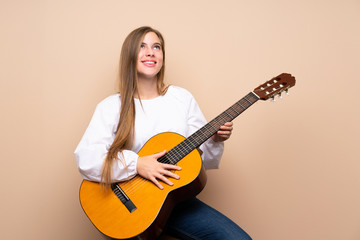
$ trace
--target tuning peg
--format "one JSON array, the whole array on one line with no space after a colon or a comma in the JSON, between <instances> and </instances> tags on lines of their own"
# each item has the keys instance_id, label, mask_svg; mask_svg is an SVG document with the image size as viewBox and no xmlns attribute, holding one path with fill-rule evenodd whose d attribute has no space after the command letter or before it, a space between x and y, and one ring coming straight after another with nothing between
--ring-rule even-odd
<instances>
[{"instance_id":1,"label":"tuning peg","mask_svg":"<svg viewBox=\"0 0 360 240\"><path fill-rule=\"evenodd\" d=\"M280 93L279 91L278 96L281 100L282 98L281 91Z\"/></svg>"},{"instance_id":2,"label":"tuning peg","mask_svg":"<svg viewBox=\"0 0 360 240\"><path fill-rule=\"evenodd\" d=\"M270 97L272 98L271 102L276 102L275 97L275 96Z\"/></svg>"},{"instance_id":3,"label":"tuning peg","mask_svg":"<svg viewBox=\"0 0 360 240\"><path fill-rule=\"evenodd\" d=\"M285 91L287 96L289 96L289 93L287 88Z\"/></svg>"}]
</instances>

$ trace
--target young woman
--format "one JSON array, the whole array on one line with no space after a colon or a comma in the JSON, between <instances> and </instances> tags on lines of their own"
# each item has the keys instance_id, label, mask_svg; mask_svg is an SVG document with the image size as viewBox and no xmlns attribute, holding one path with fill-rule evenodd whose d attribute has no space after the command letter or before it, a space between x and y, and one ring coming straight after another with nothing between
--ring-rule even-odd
<instances>
[{"instance_id":1,"label":"young woman","mask_svg":"<svg viewBox=\"0 0 360 240\"><path fill-rule=\"evenodd\" d=\"M129 180L138 174L144 178L153 182L158 188L163 189L163 184L173 185L171 178L178 179L179 177L174 170L182 170L179 166L161 163L156 160L167 152L165 151L147 156L139 157L137 153L150 138L159 133L166 132L176 132L186 138L207 123L198 105L192 95L185 89L174 86L167 86L164 82L165 60L165 45L164 40L160 32L149 27L140 27L129 34L123 43L120 60L120 91L99 103L85 133L75 151L75 155L80 172L85 179L102 183L105 187L114 182ZM166 229L170 234L182 239L251 239L240 227L219 212L197 199L193 198L177 205L169 218ZM223 142L230 137L233 123L229 122L221 126L219 131L199 147L205 168L209 169L218 167L223 151Z\"/></svg>"}]
</instances>

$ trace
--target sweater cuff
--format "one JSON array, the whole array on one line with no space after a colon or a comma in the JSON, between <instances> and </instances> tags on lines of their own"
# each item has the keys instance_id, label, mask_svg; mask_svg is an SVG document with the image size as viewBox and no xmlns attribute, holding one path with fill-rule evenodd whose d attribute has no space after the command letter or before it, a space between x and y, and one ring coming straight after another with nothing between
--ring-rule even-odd
<instances>
[{"instance_id":1,"label":"sweater cuff","mask_svg":"<svg viewBox=\"0 0 360 240\"><path fill-rule=\"evenodd\" d=\"M122 150L124 151L118 153L118 157L117 164L115 164L113 173L115 180L121 181L125 181L130 179L136 176L137 172L136 167L137 169L137 161L139 156L135 152L128 150Z\"/></svg>"}]
</instances>

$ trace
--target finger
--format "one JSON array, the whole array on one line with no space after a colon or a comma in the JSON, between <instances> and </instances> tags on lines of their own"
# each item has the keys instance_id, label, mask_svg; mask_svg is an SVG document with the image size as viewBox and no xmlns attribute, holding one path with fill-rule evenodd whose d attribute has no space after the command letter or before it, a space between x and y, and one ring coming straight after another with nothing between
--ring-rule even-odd
<instances>
[{"instance_id":1,"label":"finger","mask_svg":"<svg viewBox=\"0 0 360 240\"><path fill-rule=\"evenodd\" d=\"M163 175L176 179L180 179L180 176L170 171L165 170L165 171L162 172L162 176Z\"/></svg>"},{"instance_id":2,"label":"finger","mask_svg":"<svg viewBox=\"0 0 360 240\"><path fill-rule=\"evenodd\" d=\"M177 180L180 179L180 176L172 172L168 171L167 177L168 176L172 178L177 179Z\"/></svg>"},{"instance_id":3,"label":"finger","mask_svg":"<svg viewBox=\"0 0 360 240\"><path fill-rule=\"evenodd\" d=\"M232 126L228 126L224 125L220 127L220 129L225 130L231 130L234 128Z\"/></svg>"},{"instance_id":4,"label":"finger","mask_svg":"<svg viewBox=\"0 0 360 240\"><path fill-rule=\"evenodd\" d=\"M227 130L232 131L233 129L233 124L231 123L226 123L219 128L222 130Z\"/></svg>"},{"instance_id":5,"label":"finger","mask_svg":"<svg viewBox=\"0 0 360 240\"><path fill-rule=\"evenodd\" d=\"M174 184L167 178L163 175L160 174L160 176L159 174L157 178L167 184L171 186Z\"/></svg>"},{"instance_id":6,"label":"finger","mask_svg":"<svg viewBox=\"0 0 360 240\"><path fill-rule=\"evenodd\" d=\"M230 135L217 135L218 142L219 141L224 141L230 138Z\"/></svg>"},{"instance_id":7,"label":"finger","mask_svg":"<svg viewBox=\"0 0 360 240\"><path fill-rule=\"evenodd\" d=\"M231 134L232 133L232 129L221 129L217 131L218 136L220 134Z\"/></svg>"},{"instance_id":8,"label":"finger","mask_svg":"<svg viewBox=\"0 0 360 240\"><path fill-rule=\"evenodd\" d=\"M181 167L176 165L168 164L163 164L164 169L177 170L181 170Z\"/></svg>"},{"instance_id":9,"label":"finger","mask_svg":"<svg viewBox=\"0 0 360 240\"><path fill-rule=\"evenodd\" d=\"M231 135L231 131L219 131L216 133L220 136L230 136Z\"/></svg>"},{"instance_id":10,"label":"finger","mask_svg":"<svg viewBox=\"0 0 360 240\"><path fill-rule=\"evenodd\" d=\"M223 125L231 127L233 126L233 123L231 122L227 122Z\"/></svg>"},{"instance_id":11,"label":"finger","mask_svg":"<svg viewBox=\"0 0 360 240\"><path fill-rule=\"evenodd\" d=\"M153 154L153 157L157 158L156 159L163 156L164 154L165 156L166 150L163 151L158 153Z\"/></svg>"},{"instance_id":12,"label":"finger","mask_svg":"<svg viewBox=\"0 0 360 240\"><path fill-rule=\"evenodd\" d=\"M155 177L153 177L150 179L159 189L163 190L164 187L157 181Z\"/></svg>"}]
</instances>

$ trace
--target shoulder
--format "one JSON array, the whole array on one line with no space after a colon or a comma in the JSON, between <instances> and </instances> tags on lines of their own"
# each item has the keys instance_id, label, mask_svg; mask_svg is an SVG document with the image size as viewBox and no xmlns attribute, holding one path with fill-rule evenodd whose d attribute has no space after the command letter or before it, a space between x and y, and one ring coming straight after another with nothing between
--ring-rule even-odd
<instances>
[{"instance_id":1,"label":"shoulder","mask_svg":"<svg viewBox=\"0 0 360 240\"><path fill-rule=\"evenodd\" d=\"M166 94L170 96L178 99L182 101L192 101L194 98L192 94L187 90L184 88L177 86L171 85L168 90Z\"/></svg>"},{"instance_id":2,"label":"shoulder","mask_svg":"<svg viewBox=\"0 0 360 240\"><path fill-rule=\"evenodd\" d=\"M107 97L98 103L96 108L99 109L103 110L114 109L118 110L120 106L120 94L116 93L118 94L114 94Z\"/></svg>"},{"instance_id":3,"label":"shoulder","mask_svg":"<svg viewBox=\"0 0 360 240\"><path fill-rule=\"evenodd\" d=\"M120 94L118 93L116 94L114 94L107 97L98 103L98 105L107 105L111 104L120 103Z\"/></svg>"}]
</instances>

